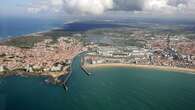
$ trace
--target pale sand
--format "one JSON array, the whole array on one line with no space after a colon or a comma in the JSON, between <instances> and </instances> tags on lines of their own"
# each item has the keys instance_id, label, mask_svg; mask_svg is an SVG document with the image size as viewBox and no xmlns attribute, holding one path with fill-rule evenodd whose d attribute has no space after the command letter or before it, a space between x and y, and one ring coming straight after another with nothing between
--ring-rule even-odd
<instances>
[{"instance_id":1,"label":"pale sand","mask_svg":"<svg viewBox=\"0 0 195 110\"><path fill-rule=\"evenodd\" d=\"M121 64L115 63L117 64L97 64L89 65L85 65L86 68L90 68L105 67L126 67L135 68L139 68L154 69L160 70L167 71L181 72L195 74L195 69L184 68L174 67L157 66L153 65L144 65L130 64Z\"/></svg>"}]
</instances>

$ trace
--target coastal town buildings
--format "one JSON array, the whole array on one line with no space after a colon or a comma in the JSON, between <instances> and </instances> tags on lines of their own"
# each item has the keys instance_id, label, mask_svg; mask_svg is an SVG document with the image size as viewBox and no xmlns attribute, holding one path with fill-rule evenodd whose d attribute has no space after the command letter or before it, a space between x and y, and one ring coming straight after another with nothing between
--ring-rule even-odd
<instances>
[{"instance_id":1,"label":"coastal town buildings","mask_svg":"<svg viewBox=\"0 0 195 110\"><path fill-rule=\"evenodd\" d=\"M0 72L4 72L6 67L8 71L20 70L24 70L27 72L44 73L49 75L50 74L54 74L51 72L60 72L63 74L68 73L67 69L70 67L71 62L74 57L82 51L83 45L80 41L74 38L64 37L59 37L55 42L51 39L46 39L42 41L37 43L31 48L22 48L10 46L2 45L0 45Z\"/></svg>"},{"instance_id":2,"label":"coastal town buildings","mask_svg":"<svg viewBox=\"0 0 195 110\"><path fill-rule=\"evenodd\" d=\"M116 63L125 64L148 65L186 68L195 69L195 43L194 39L187 38L188 34L180 34L170 35L164 32L144 29L140 28L116 28L118 29L98 30L94 30L83 33L74 34L70 37L57 37L56 39L51 39L54 37L55 38L57 33L59 34L59 31L55 32L49 35L56 35L52 37L48 37L46 33L39 34L38 38L39 37L44 36L43 40L38 39L36 43L32 47L24 48L18 47L16 46L0 45L0 72L20 70L23 70L27 72L43 73L48 75L57 76L68 72L73 58L81 52L88 51L88 52L84 57L84 64L105 64ZM35 38L28 38L31 39L37 39Z\"/></svg>"},{"instance_id":3,"label":"coastal town buildings","mask_svg":"<svg viewBox=\"0 0 195 110\"><path fill-rule=\"evenodd\" d=\"M150 40L147 42L145 47L141 48L142 47L130 46L122 46L124 47L116 46L97 46L95 51L88 53L84 58L85 65L96 64L110 64L114 63L127 64L148 65L160 66L175 67L184 68L195 69L195 50L194 52L195 47L195 43L191 42L186 44L186 42L184 43L187 47L178 46L181 45L183 41L179 40L178 42L178 38L173 38L169 40L168 40L164 38L159 39L158 37L158 40L154 39ZM189 46L186 45L191 45ZM179 49L182 48L181 50Z\"/></svg>"}]
</instances>

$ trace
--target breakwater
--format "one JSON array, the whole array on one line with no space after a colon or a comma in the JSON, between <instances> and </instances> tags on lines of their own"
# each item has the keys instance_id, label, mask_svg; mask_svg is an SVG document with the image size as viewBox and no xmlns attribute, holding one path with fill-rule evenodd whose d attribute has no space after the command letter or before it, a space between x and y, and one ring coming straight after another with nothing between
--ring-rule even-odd
<instances>
[{"instance_id":1,"label":"breakwater","mask_svg":"<svg viewBox=\"0 0 195 110\"><path fill-rule=\"evenodd\" d=\"M70 70L67 76L66 75L62 85L65 91L69 90L68 89L68 82L71 76L73 71L73 67L71 66L73 66L73 62L76 58L77 57L84 55L85 53L86 52L81 52L76 56L74 57L70 65ZM83 57L81 57L81 58L82 58Z\"/></svg>"},{"instance_id":2,"label":"breakwater","mask_svg":"<svg viewBox=\"0 0 195 110\"><path fill-rule=\"evenodd\" d=\"M86 75L90 76L92 73L87 70L88 69L83 66L85 65L82 65L80 66L82 70L86 73Z\"/></svg>"}]
</instances>

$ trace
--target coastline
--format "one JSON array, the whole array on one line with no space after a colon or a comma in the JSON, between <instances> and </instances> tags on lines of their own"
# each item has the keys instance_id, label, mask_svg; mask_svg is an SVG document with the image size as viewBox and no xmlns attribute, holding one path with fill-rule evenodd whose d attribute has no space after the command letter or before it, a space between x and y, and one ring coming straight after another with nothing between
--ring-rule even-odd
<instances>
[{"instance_id":1,"label":"coastline","mask_svg":"<svg viewBox=\"0 0 195 110\"><path fill-rule=\"evenodd\" d=\"M149 69L160 70L165 71L180 72L184 73L195 74L195 69L182 68L176 67L168 67L162 66L148 65L144 65L128 64L115 63L117 64L113 63L110 63L112 64L99 64L89 65L85 65L85 67L89 69L92 68L99 68L106 67L104 68L111 67L120 67L135 68Z\"/></svg>"},{"instance_id":2,"label":"coastline","mask_svg":"<svg viewBox=\"0 0 195 110\"><path fill-rule=\"evenodd\" d=\"M64 29L60 27L54 27L54 28L42 30L33 32L30 32L25 34L15 35L8 37L4 37L0 38L0 43L11 40L11 39L15 39L23 37L35 36L41 34L45 33L50 32L57 29Z\"/></svg>"},{"instance_id":3,"label":"coastline","mask_svg":"<svg viewBox=\"0 0 195 110\"><path fill-rule=\"evenodd\" d=\"M69 74L69 72L64 72L66 73L62 72L50 73L52 72L48 73L44 72L28 72L17 70L19 71L14 71L0 72L0 78L10 77L12 76L27 77L47 77L47 81L48 79L47 83L55 84L59 84L63 82L63 81L59 79L61 76L65 76Z\"/></svg>"},{"instance_id":4,"label":"coastline","mask_svg":"<svg viewBox=\"0 0 195 110\"><path fill-rule=\"evenodd\" d=\"M86 51L81 51L77 54L76 54L72 57L72 61L68 70L69 71L55 72L27 72L20 70L13 70L4 72L0 72L0 78L15 76L24 77L46 77L48 78L44 81L47 83L52 84L61 84L66 86L68 81L72 74L72 63L75 58L80 55L84 53ZM58 78L63 77L65 78L60 79Z\"/></svg>"},{"instance_id":5,"label":"coastline","mask_svg":"<svg viewBox=\"0 0 195 110\"><path fill-rule=\"evenodd\" d=\"M46 77L48 78L44 81L47 83L56 84L62 84L67 81L64 81L64 79L68 80L71 74L71 70L67 69L70 67L68 66L64 69L66 70L53 72L48 71L44 72L26 72L26 71L22 69L22 70L19 69L15 70L9 69L11 70L4 70L1 72L0 70L0 78L15 76L26 77ZM7 40L15 39L25 37L29 37L34 35L35 36L40 34L44 34L45 33L50 32L57 29L63 29L61 28L54 27L54 28L44 31L34 32L35 33L26 34L18 36L12 37L6 39L0 40L0 44L1 42L5 42ZM74 53L70 58L71 61L78 55L82 53L84 51L80 50L79 49L78 53ZM70 64L71 67L72 63L72 61Z\"/></svg>"}]
</instances>

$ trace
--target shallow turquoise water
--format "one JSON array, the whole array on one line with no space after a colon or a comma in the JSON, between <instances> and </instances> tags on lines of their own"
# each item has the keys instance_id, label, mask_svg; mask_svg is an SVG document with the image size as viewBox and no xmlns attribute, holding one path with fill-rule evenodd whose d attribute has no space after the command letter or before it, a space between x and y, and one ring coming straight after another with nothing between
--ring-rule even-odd
<instances>
[{"instance_id":1,"label":"shallow turquoise water","mask_svg":"<svg viewBox=\"0 0 195 110\"><path fill-rule=\"evenodd\" d=\"M30 78L16 77L11 77L4 79L0 79L0 110L195 110L195 75L170 72L166 72L154 70L135 69L127 68L97 68L91 70L93 74L89 76L82 72L79 66L79 56L74 62L73 69L73 73L71 78L69 81L69 91L65 92L63 88L59 86L47 85L43 83L43 78L38 78L34 77Z\"/></svg>"}]
</instances>

